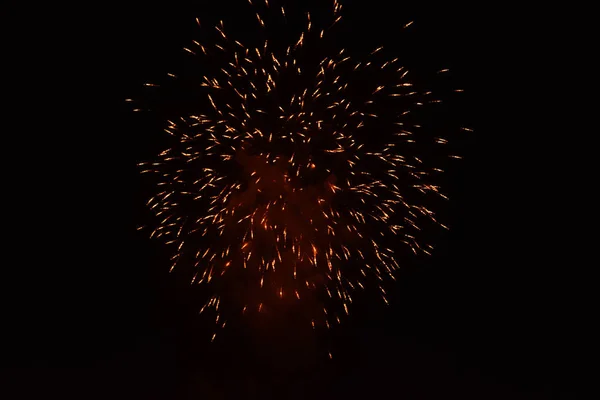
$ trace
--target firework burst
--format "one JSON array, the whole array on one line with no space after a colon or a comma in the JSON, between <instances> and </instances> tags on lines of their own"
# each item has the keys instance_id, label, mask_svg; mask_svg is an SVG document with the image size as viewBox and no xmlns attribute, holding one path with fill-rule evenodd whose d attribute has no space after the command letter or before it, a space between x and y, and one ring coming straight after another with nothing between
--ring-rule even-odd
<instances>
[{"instance_id":1,"label":"firework burst","mask_svg":"<svg viewBox=\"0 0 600 400\"><path fill-rule=\"evenodd\" d=\"M428 91L417 91L398 58L384 60L382 47L375 48L365 59L355 60L343 47L330 52L326 41L342 21L342 4L334 0L329 22L322 28L316 26L309 13L303 15L303 28L289 46L283 47L269 41L268 21L292 28L285 5L256 0L251 2L257 32L266 37L259 46L244 44L240 38L230 37L223 21L210 29L216 38L203 43L195 40L183 50L206 61L214 72L198 77L185 77L170 73L165 84L147 83L147 87L160 89L179 84L193 91L195 111L169 119L165 130L172 138L172 146L161 152L156 160L141 163L142 173L151 174L158 190L146 203L158 219L149 236L162 240L173 249L171 270L181 265L193 270L192 284L206 285L209 295L200 312L211 311L218 327L225 327L225 315L264 312L299 302L308 323L330 327L349 314L355 291L374 289L388 303L383 282L393 278L405 253L430 254L434 247L422 241L427 226L442 226L431 208L432 198L445 198L436 182L443 171L434 164L445 153L446 139L422 131L414 111L438 100ZM396 241L404 246L390 246Z\"/></svg>"}]
</instances>

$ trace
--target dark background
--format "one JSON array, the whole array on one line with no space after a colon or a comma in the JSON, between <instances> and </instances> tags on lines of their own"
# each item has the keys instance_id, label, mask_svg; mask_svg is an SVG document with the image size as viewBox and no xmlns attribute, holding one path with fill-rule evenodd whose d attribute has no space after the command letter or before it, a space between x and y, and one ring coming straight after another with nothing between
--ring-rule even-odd
<instances>
[{"instance_id":1,"label":"dark background","mask_svg":"<svg viewBox=\"0 0 600 400\"><path fill-rule=\"evenodd\" d=\"M447 188L451 200L446 219L452 230L440 237L433 258L402 269L389 308L380 304L358 307L352 320L331 336L329 346L298 344L293 333L281 328L253 336L249 330L231 331L209 347L191 295L168 271L166 255L134 228L145 218L143 208L146 188L135 166L158 147L156 121L132 115L122 100L140 93L139 84L176 69L185 60L180 49L194 37L196 15L227 15L235 2L182 4L93 3L62 9L28 9L26 21L13 31L18 57L24 60L14 104L27 97L27 112L9 119L24 140L10 167L25 173L15 202L26 209L19 213L5 262L2 363L7 398L61 397L134 399L318 398L351 398L572 399L589 397L593 316L589 288L591 265L582 257L578 230L570 228L569 219L586 219L586 212L574 213L578 191L563 166L576 156L564 150L559 127L542 128L536 121L542 94L533 86L534 69L529 66L545 43L521 8L423 3L402 6L381 0L345 2L345 21L368 43L383 42L418 68L451 67L453 82L467 91L452 111L475 131L461 141L463 159L451 172ZM409 33L399 35L401 25L416 20ZM328 362L321 351L331 347L335 358ZM36 158L33 147L43 155Z\"/></svg>"}]
</instances>

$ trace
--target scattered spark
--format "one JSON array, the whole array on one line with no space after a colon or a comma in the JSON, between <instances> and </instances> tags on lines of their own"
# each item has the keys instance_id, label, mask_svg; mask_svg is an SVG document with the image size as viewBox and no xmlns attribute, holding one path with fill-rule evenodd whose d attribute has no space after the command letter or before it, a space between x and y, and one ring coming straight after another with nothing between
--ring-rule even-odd
<instances>
[{"instance_id":1,"label":"scattered spark","mask_svg":"<svg viewBox=\"0 0 600 400\"><path fill-rule=\"evenodd\" d=\"M400 265L398 255L386 246L393 242L404 243L409 253L429 255L433 247L422 242L426 225L447 227L438 221L427 197L448 199L432 179L443 170L434 164L446 158L430 155L430 148L443 149L449 139L426 135L412 116L412 109L440 100L430 100L430 92L418 91L405 68L394 65L398 59L381 61L383 47L375 48L366 59L356 62L345 48L321 58L302 49L325 40L325 32L341 22L341 4L335 0L332 19L325 30L312 29L314 21L308 13L303 30L284 52L271 50L271 39L256 48L229 37L222 21L217 25L218 43L183 48L196 57L205 57L214 46L221 51L208 64L215 64L214 74L205 76L198 87L209 106L197 113L170 118L164 131L178 140L170 149L161 152L155 161L139 163L143 174L153 174L158 192L148 202L148 206L160 221L150 234L173 247L172 269L190 259L195 269L191 283L211 286L214 294L201 310L214 309L219 311L235 303L230 299L221 303L220 296L233 291L242 302L235 308L243 314L271 311L271 305L292 302L318 304L310 316L310 324L329 327L341 322L340 316L349 316L353 290L376 287L385 303L389 303L380 282L393 277ZM285 8L273 7L265 0L266 11L258 5L253 17L265 29L271 12L287 22ZM185 83L185 77L169 73L169 77ZM327 295L327 301L314 301L321 295ZM149 82L147 87L161 87Z\"/></svg>"}]
</instances>

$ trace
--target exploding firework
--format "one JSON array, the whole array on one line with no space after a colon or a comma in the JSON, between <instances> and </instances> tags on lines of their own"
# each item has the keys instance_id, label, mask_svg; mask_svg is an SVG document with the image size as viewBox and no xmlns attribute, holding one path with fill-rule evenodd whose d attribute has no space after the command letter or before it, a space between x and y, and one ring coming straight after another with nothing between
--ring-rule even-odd
<instances>
[{"instance_id":1,"label":"exploding firework","mask_svg":"<svg viewBox=\"0 0 600 400\"><path fill-rule=\"evenodd\" d=\"M387 304L383 282L392 278L407 253L430 254L434 247L422 241L429 226L442 226L431 207L445 197L436 183L443 171L434 163L448 156L445 139L423 131L413 111L437 101L431 92L417 90L398 58L384 60L381 47L374 48L364 59L355 60L343 47L329 52L328 40L342 20L342 4L333 0L331 20L322 28L317 27L309 13L303 14L303 29L289 46L280 47L276 38L269 40L268 21L292 28L285 6L267 0L252 5L257 32L266 37L259 45L250 45L228 35L224 21L210 29L216 37L203 43L195 40L183 50L206 61L213 73L191 78L169 73L167 83L145 85L157 89L181 84L193 91L192 101L198 110L169 119L165 130L171 137L172 145L152 161L141 163L142 173L154 175L157 191L147 204L158 220L149 236L165 241L173 249L171 270L180 265L194 270L191 283L205 285L209 294L201 312L211 311L218 327L225 327L225 315L263 312L300 303L308 323L329 327L348 314L356 291L376 290Z\"/></svg>"}]
</instances>

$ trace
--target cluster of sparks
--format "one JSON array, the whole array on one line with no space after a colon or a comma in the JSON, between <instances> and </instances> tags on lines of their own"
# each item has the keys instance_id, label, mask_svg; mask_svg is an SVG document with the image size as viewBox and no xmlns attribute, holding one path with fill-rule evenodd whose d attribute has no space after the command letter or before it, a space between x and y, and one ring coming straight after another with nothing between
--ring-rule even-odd
<instances>
[{"instance_id":1,"label":"cluster of sparks","mask_svg":"<svg viewBox=\"0 0 600 400\"><path fill-rule=\"evenodd\" d=\"M248 47L227 35L222 21L214 28L220 39L210 44L195 42L184 51L218 64L214 76L203 76L197 88L207 100L204 113L181 116L168 121L165 131L173 137L173 146L160 153L157 160L141 163L142 173L155 175L158 192L146 203L158 219L150 235L173 247L171 271L178 265L193 265L192 283L208 286L208 300L200 312L212 311L218 328L226 325L225 317L233 313L265 312L283 305L301 303L310 324L329 327L349 314L354 292L373 287L387 304L388 300L383 282L400 267L396 242L413 254L430 254L433 247L420 241L423 224L442 225L423 199L431 197L447 198L433 182L443 170L427 163L422 150L446 145L446 139L424 135L421 143L418 125L411 120L411 110L436 101L430 92L416 92L406 70L397 60L380 60L382 47L374 50L366 62L356 62L342 49L312 62L320 44L341 20L342 4L334 0L332 24L326 30L315 29L309 13L297 41L282 51L272 50L268 39L259 47ZM254 5L259 29L266 29L266 13L285 22L286 9L267 0ZM180 78L174 74L168 74L172 81Z\"/></svg>"}]
</instances>

